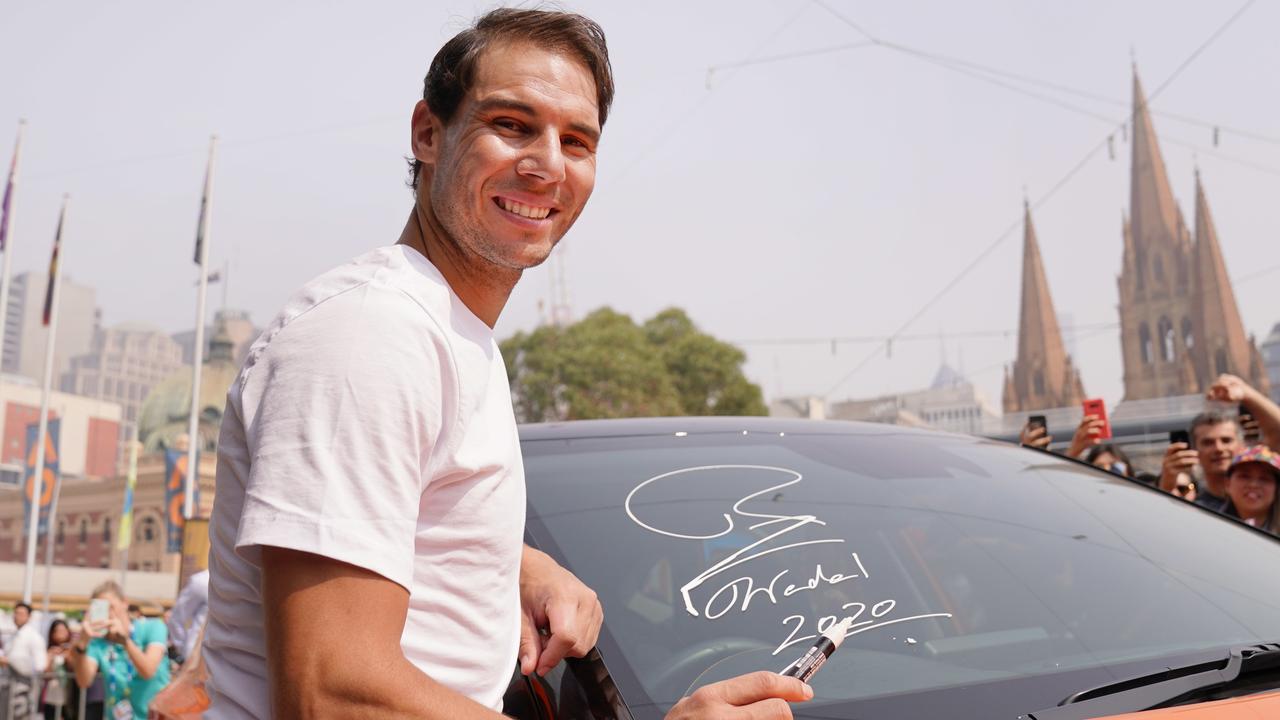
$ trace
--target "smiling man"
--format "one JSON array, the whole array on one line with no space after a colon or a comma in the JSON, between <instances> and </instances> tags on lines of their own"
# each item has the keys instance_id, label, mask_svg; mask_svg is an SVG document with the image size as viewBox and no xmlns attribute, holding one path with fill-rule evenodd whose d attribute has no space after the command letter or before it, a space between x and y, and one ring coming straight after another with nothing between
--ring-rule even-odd
<instances>
[{"instance_id":1,"label":"smiling man","mask_svg":"<svg viewBox=\"0 0 1280 720\"><path fill-rule=\"evenodd\" d=\"M541 264L580 215L594 187L598 143L614 92L604 35L594 21L569 13L505 9L489 13L444 45L431 64L411 122L413 208L397 244L375 249L303 286L257 340L230 391L219 442L216 500L211 525L209 612L204 655L209 671L210 718L495 718L513 669L544 674L567 656L583 656L595 644L603 616L594 593L546 555L522 545L525 510L524 474L505 369L492 329L523 270ZM673 718L720 717L743 706L756 717L791 717L785 702L810 696L797 680L761 672L704 689L679 704Z\"/></svg>"}]
</instances>

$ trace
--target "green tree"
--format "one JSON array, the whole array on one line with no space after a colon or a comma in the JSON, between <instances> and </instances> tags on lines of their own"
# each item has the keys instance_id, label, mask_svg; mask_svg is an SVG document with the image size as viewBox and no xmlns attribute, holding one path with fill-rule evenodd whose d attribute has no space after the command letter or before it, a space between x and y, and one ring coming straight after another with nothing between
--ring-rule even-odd
<instances>
[{"instance_id":1,"label":"green tree","mask_svg":"<svg viewBox=\"0 0 1280 720\"><path fill-rule=\"evenodd\" d=\"M520 332L501 343L517 418L523 422L651 416L766 413L760 389L740 373L745 356L740 349L700 332L681 309L668 309L639 327L627 316L603 307L569 327L543 326L530 333Z\"/></svg>"}]
</instances>

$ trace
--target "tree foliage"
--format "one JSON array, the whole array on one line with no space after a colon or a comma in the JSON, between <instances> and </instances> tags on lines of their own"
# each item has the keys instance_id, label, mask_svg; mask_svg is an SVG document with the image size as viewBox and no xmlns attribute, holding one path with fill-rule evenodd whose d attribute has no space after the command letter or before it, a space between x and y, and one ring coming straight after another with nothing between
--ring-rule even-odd
<instances>
[{"instance_id":1,"label":"tree foliage","mask_svg":"<svg viewBox=\"0 0 1280 720\"><path fill-rule=\"evenodd\" d=\"M699 331L683 310L671 307L638 326L627 316L604 307L568 327L544 326L530 333L521 332L501 343L517 418L523 422L584 419L684 415L764 415L766 411L760 388L746 379L741 368L746 355L736 347Z\"/></svg>"}]
</instances>

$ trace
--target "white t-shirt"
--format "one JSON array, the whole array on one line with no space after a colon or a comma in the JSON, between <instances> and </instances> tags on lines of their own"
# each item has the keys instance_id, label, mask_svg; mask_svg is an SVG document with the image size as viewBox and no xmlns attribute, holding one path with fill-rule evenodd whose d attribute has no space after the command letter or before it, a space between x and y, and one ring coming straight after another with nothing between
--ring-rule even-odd
<instances>
[{"instance_id":1,"label":"white t-shirt","mask_svg":"<svg viewBox=\"0 0 1280 720\"><path fill-rule=\"evenodd\" d=\"M7 656L11 669L28 678L44 672L47 665L47 651L45 635L40 632L42 621L33 613L26 624L17 630L7 651Z\"/></svg>"},{"instance_id":2,"label":"white t-shirt","mask_svg":"<svg viewBox=\"0 0 1280 720\"><path fill-rule=\"evenodd\" d=\"M496 710L515 666L519 637L518 577L525 513L524 473L504 364L491 330L456 297L438 270L418 252L400 245L374 250L311 281L298 291L253 346L230 391L219 438L216 498L210 525L210 588L204 652L209 671L210 718L269 718L270 708L261 599L260 545L283 547L326 556L373 571L408 589L411 597L401 645L407 659L433 679ZM331 628L355 640L359 628Z\"/></svg>"}]
</instances>

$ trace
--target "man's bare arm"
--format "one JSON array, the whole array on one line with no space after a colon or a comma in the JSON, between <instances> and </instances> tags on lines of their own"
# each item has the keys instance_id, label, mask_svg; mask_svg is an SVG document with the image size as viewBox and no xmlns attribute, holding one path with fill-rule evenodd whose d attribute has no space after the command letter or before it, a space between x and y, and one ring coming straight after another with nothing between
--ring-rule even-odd
<instances>
[{"instance_id":1,"label":"man's bare arm","mask_svg":"<svg viewBox=\"0 0 1280 720\"><path fill-rule=\"evenodd\" d=\"M262 581L272 714L282 720L364 717L420 719L496 720L502 716L431 679L406 660L399 644L407 614L409 595L403 587L375 573L318 555L272 547L262 547Z\"/></svg>"}]
</instances>

